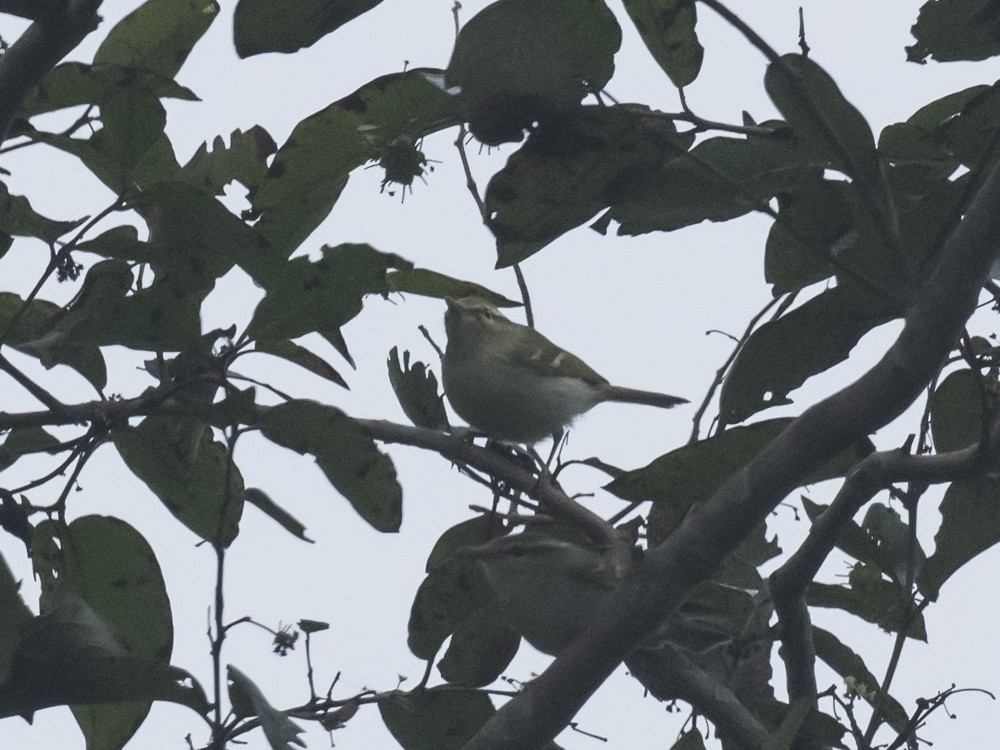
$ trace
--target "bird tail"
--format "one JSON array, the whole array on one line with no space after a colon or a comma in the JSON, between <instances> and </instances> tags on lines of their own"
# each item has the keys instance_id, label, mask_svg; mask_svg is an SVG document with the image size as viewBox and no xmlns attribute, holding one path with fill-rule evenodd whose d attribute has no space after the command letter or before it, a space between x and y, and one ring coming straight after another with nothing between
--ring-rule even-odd
<instances>
[{"instance_id":1,"label":"bird tail","mask_svg":"<svg viewBox=\"0 0 1000 750\"><path fill-rule=\"evenodd\" d=\"M606 400L654 406L662 408L671 408L681 404L688 403L687 399L665 394L616 386L611 386L607 392Z\"/></svg>"}]
</instances>

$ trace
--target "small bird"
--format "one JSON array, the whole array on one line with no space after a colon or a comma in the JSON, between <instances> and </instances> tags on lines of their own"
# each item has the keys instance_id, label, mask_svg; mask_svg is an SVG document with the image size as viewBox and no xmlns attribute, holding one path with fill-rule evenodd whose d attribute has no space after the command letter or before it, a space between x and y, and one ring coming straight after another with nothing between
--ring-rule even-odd
<instances>
[{"instance_id":1,"label":"small bird","mask_svg":"<svg viewBox=\"0 0 1000 750\"><path fill-rule=\"evenodd\" d=\"M443 360L443 387L454 410L474 428L494 438L531 445L547 437L561 435L565 427L576 417L602 402L611 401L641 404L670 408L688 401L679 397L613 385L576 356L554 344L535 330L507 319L494 305L474 296L460 299L448 298L445 324L448 341Z\"/></svg>"}]
</instances>

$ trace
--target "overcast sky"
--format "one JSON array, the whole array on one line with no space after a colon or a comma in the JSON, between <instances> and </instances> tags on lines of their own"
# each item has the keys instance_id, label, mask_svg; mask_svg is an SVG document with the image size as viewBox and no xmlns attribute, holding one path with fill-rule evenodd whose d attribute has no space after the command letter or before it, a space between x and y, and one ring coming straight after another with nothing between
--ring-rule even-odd
<instances>
[{"instance_id":1,"label":"overcast sky","mask_svg":"<svg viewBox=\"0 0 1000 750\"><path fill-rule=\"evenodd\" d=\"M236 456L248 486L260 487L305 524L314 545L301 543L249 506L227 563L227 621L248 614L274 627L306 617L332 623L313 649L318 688L341 671L335 697L419 681L423 667L406 649L406 622L427 554L440 533L491 500L482 488L459 477L441 457L412 449L390 449L404 489L404 522L399 535L382 535L367 527L309 460L248 435ZM723 225L705 225L667 235L615 239L576 229L524 264L539 330L618 384L670 392L699 402L733 343L718 331L737 335L771 295L763 280L763 249L768 221L750 217ZM237 59L231 42L232 4L228 2L177 78L204 99L199 103L168 101L168 132L183 163L203 141L260 123L281 144L298 121L382 74L417 66L445 67L453 39L452 0L389 1L300 54ZM324 244L363 241L428 267L518 296L512 273L494 270L495 248L465 187L452 132L428 138L423 147L435 170L404 199L379 194L380 170L358 170L331 215L304 246L312 254ZM999 69L995 63L916 66L903 61L919 3L828 0L804 5L810 56L827 69L877 132L937 97L976 83L992 83ZM159 556L175 613L175 664L193 672L208 690L211 676L206 627L214 580L214 554L171 517L107 446L89 463L71 503L72 516L97 513L123 517L147 536ZM372 299L344 332L358 367L355 372L323 343L307 340L349 379L350 392L259 355L240 360L237 369L274 383L286 392L335 404L355 416L405 421L386 380L385 355L396 344L437 367L436 356L416 328L423 323L443 346L442 302L411 298ZM948 582L927 618L931 645L910 644L894 692L906 707L951 685L997 689L998 658L990 648L993 617L984 615L983 581L1000 562L994 550ZM705 118L738 123L745 109L759 121L777 114L763 92L764 59L709 10L700 8L699 34L707 51L702 75L687 91L688 105ZM599 456L612 464L634 468L686 442L695 406L666 411L607 404L579 421L571 435L567 457ZM568 750L669 748L685 713L668 713L620 670L577 717L582 729L609 739L607 743L566 732L558 741ZM36 209L55 218L72 218L100 210L113 197L69 159L33 148L3 156L12 192L28 195ZM302 649L282 660L270 653L268 634L249 625L231 630L223 659L250 675L279 708L299 704L307 698ZM679 110L676 93L645 51L618 2L610 2L626 35L609 90L619 102L638 101L666 111ZM949 705L958 721L937 714L920 734L940 747L982 747L997 734L998 707L983 696L965 697ZM18 718L0 721L0 744L21 750L84 746L68 708L41 711L32 728ZM793 394L796 404L761 416L790 415L854 377L878 357L899 328L891 325L867 335L850 360ZM197 747L206 741L205 725L187 709L158 704L131 746L155 750L181 748L189 731ZM734 0L729 4L781 52L797 51L798 3ZM204 329L246 323L260 292L236 272L219 284L206 309ZM889 635L824 612L818 620L863 653L879 676L892 648ZM41 243L20 240L3 262L2 290L25 291L48 259ZM375 707L367 707L333 738L339 748L392 748ZM112 358L109 391L132 395L151 383L134 367L143 357L121 351ZM620 505L600 490L604 476L579 467L564 474L570 492L596 492L593 507L610 513ZM91 397L77 376L57 371L44 373L23 358L16 359L70 403ZM24 584L24 597L34 609L38 595L19 542L2 536L0 550ZM139 3L106 0L104 24L71 57L88 61L111 25ZM784 506L770 519L787 553L808 529ZM513 150L511 145L481 155L471 146L480 190ZM526 646L506 674L525 681L548 662ZM917 426L911 415L875 439L880 448L896 447ZM38 408L5 382L3 410ZM926 551L933 549L933 513L925 514L921 538ZM64 302L75 290L52 283L41 296ZM0 35L10 43L24 25L0 18ZM42 462L19 462L18 476L37 476ZM328 747L326 733L309 729L309 747ZM848 571L840 561L824 570L828 583ZM466 21L487 3L467 0L461 14ZM260 731L247 736L249 749L267 747ZM815 487L809 497L827 501L830 488ZM837 681L825 673L820 689ZM229 205L242 205L238 189Z\"/></svg>"}]
</instances>

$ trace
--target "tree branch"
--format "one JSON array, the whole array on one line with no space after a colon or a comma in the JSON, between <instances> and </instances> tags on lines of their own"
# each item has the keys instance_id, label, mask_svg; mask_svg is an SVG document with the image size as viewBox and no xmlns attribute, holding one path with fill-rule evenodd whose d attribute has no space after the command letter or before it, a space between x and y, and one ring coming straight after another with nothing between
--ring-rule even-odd
<instances>
[{"instance_id":1,"label":"tree branch","mask_svg":"<svg viewBox=\"0 0 1000 750\"><path fill-rule=\"evenodd\" d=\"M65 0L61 2L30 3L23 0L1 0L0 12L12 12L23 16L10 8L28 10L33 4L39 8L38 12L24 16L37 19L7 51L0 59L0 142L6 139L11 124L28 93L38 84L42 77L99 25L100 17L96 12L102 0ZM51 12L55 3L61 7L57 15Z\"/></svg>"},{"instance_id":2,"label":"tree branch","mask_svg":"<svg viewBox=\"0 0 1000 750\"><path fill-rule=\"evenodd\" d=\"M995 162L965 213L964 219L946 241L937 266L909 309L902 332L880 361L854 383L808 409L705 502L694 506L674 533L621 581L604 613L557 657L550 667L489 719L477 735L465 746L467 750L537 747L556 736L624 658L673 612L697 583L705 579L757 524L761 521L809 474L833 456L896 418L918 397L955 344L976 305L978 293L1000 246L1000 164Z\"/></svg>"}]
</instances>

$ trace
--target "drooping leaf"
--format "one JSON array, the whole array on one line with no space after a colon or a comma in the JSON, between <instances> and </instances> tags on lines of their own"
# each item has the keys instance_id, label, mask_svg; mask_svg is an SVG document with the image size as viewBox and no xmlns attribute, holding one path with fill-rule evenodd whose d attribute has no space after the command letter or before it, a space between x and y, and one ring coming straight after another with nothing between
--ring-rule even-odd
<instances>
[{"instance_id":1,"label":"drooping leaf","mask_svg":"<svg viewBox=\"0 0 1000 750\"><path fill-rule=\"evenodd\" d=\"M940 62L965 60L978 61L1000 54L1000 7L991 0L928 0L921 8L916 22L910 30L916 40L913 45L906 47L908 62L926 63L928 56Z\"/></svg>"},{"instance_id":2,"label":"drooping leaf","mask_svg":"<svg viewBox=\"0 0 1000 750\"><path fill-rule=\"evenodd\" d=\"M625 8L652 56L677 87L687 86L695 80L700 70L704 52L695 32L696 18L696 5L694 0L624 0Z\"/></svg>"},{"instance_id":3,"label":"drooping leaf","mask_svg":"<svg viewBox=\"0 0 1000 750\"><path fill-rule=\"evenodd\" d=\"M90 240L79 243L77 247L80 251L91 252L106 258L142 263L151 262L153 251L147 242L138 239L138 232L135 226L129 225L121 225L108 230Z\"/></svg>"},{"instance_id":4,"label":"drooping leaf","mask_svg":"<svg viewBox=\"0 0 1000 750\"><path fill-rule=\"evenodd\" d=\"M857 109L846 100L834 81L817 63L800 54L787 54L769 65L765 77L765 87L770 97L793 130L797 139L805 150L828 160L830 165L853 178L865 182L872 188L878 183L879 166L873 134L864 118Z\"/></svg>"},{"instance_id":5,"label":"drooping leaf","mask_svg":"<svg viewBox=\"0 0 1000 750\"><path fill-rule=\"evenodd\" d=\"M977 375L967 368L950 373L932 395L929 402L931 431L935 447L939 453L959 450L978 443L984 436L984 422L988 417L984 410L992 400L986 393L986 384L978 382Z\"/></svg>"},{"instance_id":6,"label":"drooping leaf","mask_svg":"<svg viewBox=\"0 0 1000 750\"><path fill-rule=\"evenodd\" d=\"M261 421L261 433L270 440L299 453L313 455L325 476L373 528L385 532L399 531L402 513L402 494L391 460L377 448L365 430L338 409L312 401L293 400L269 409Z\"/></svg>"},{"instance_id":7,"label":"drooping leaf","mask_svg":"<svg viewBox=\"0 0 1000 750\"><path fill-rule=\"evenodd\" d=\"M940 507L942 520L935 536L935 549L924 565L918 580L920 591L929 599L936 600L941 587L948 578L975 557L1000 541L1000 487L996 482L986 478L954 481L948 488Z\"/></svg>"},{"instance_id":8,"label":"drooping leaf","mask_svg":"<svg viewBox=\"0 0 1000 750\"><path fill-rule=\"evenodd\" d=\"M419 690L412 693L394 692L379 702L379 710L386 727L404 750L459 750L493 714L495 710L487 694L477 690L461 691L437 688Z\"/></svg>"},{"instance_id":9,"label":"drooping leaf","mask_svg":"<svg viewBox=\"0 0 1000 750\"><path fill-rule=\"evenodd\" d=\"M397 398L407 417L416 426L430 429L445 430L449 425L443 404L443 395L438 393L438 385L436 377L426 364L415 361L411 367L408 350L404 352L403 363L399 362L398 347L392 347L387 362L389 378Z\"/></svg>"},{"instance_id":10,"label":"drooping leaf","mask_svg":"<svg viewBox=\"0 0 1000 750\"><path fill-rule=\"evenodd\" d=\"M694 729L684 732L670 748L669 750L705 750L705 744L699 729Z\"/></svg>"},{"instance_id":11,"label":"drooping leaf","mask_svg":"<svg viewBox=\"0 0 1000 750\"><path fill-rule=\"evenodd\" d=\"M1 553L0 555L0 686L4 685L9 678L15 657L21 640L33 617L20 594L20 582L15 580L10 569Z\"/></svg>"},{"instance_id":12,"label":"drooping leaf","mask_svg":"<svg viewBox=\"0 0 1000 750\"><path fill-rule=\"evenodd\" d=\"M313 543L305 534L305 526L273 501L268 495L258 488L246 488L244 495L245 501L253 505L292 534L306 542Z\"/></svg>"},{"instance_id":13,"label":"drooping leaf","mask_svg":"<svg viewBox=\"0 0 1000 750\"><path fill-rule=\"evenodd\" d=\"M220 6L213 0L193 0L182 2L174 0L147 0L113 27L100 46L94 57L94 64L111 64L155 72L168 79L173 78L180 69L194 46L218 15Z\"/></svg>"},{"instance_id":14,"label":"drooping leaf","mask_svg":"<svg viewBox=\"0 0 1000 750\"><path fill-rule=\"evenodd\" d=\"M388 292L386 273L390 268L403 269L410 268L412 264L397 255L382 253L366 244L344 244L334 247L323 247L323 258L313 262L304 257L295 258L285 264L279 272L266 280L266 295L257 306L246 333L255 340L291 339L312 332L337 329L361 311L363 297L367 294Z\"/></svg>"},{"instance_id":15,"label":"drooping leaf","mask_svg":"<svg viewBox=\"0 0 1000 750\"><path fill-rule=\"evenodd\" d=\"M370 160L378 160L386 148L402 137L413 143L423 136L460 123L454 98L443 90L443 76L440 70L418 68L377 78L349 95L301 121L278 151L265 179L251 198L254 211L261 219L255 227L281 257L289 257L329 213L347 182L349 172Z\"/></svg>"},{"instance_id":16,"label":"drooping leaf","mask_svg":"<svg viewBox=\"0 0 1000 750\"><path fill-rule=\"evenodd\" d=\"M383 0L302 0L291 6L279 0L241 0L237 4L234 19L234 38L237 54L242 58L267 52L279 52L290 53L309 46L348 22L380 4Z\"/></svg>"},{"instance_id":17,"label":"drooping leaf","mask_svg":"<svg viewBox=\"0 0 1000 750\"><path fill-rule=\"evenodd\" d=\"M225 446L215 441L211 429L205 424L190 418L147 417L136 427L117 428L113 434L115 445L129 469L151 489L174 516L203 540L228 547L237 536L244 503L244 486L239 470L235 465L229 466L229 455Z\"/></svg>"},{"instance_id":18,"label":"drooping leaf","mask_svg":"<svg viewBox=\"0 0 1000 750\"><path fill-rule=\"evenodd\" d=\"M455 278L428 269L413 268L406 270L392 271L387 274L386 279L389 291L414 294L441 299L448 297L459 298L472 296L485 300L498 307L509 307L521 304L478 284Z\"/></svg>"},{"instance_id":19,"label":"drooping leaf","mask_svg":"<svg viewBox=\"0 0 1000 750\"><path fill-rule=\"evenodd\" d=\"M471 559L458 556L452 556L430 570L415 595L408 624L408 645L412 653L419 658L428 660L434 657L444 640L456 630L462 622L471 616L491 598L488 587Z\"/></svg>"},{"instance_id":20,"label":"drooping leaf","mask_svg":"<svg viewBox=\"0 0 1000 750\"><path fill-rule=\"evenodd\" d=\"M723 424L735 424L768 407L792 403L787 394L800 386L810 377L826 370L844 360L863 335L892 317L884 307L845 287L839 286L825 291L776 320L764 324L752 334L739 353L722 387L720 399L720 418Z\"/></svg>"},{"instance_id":21,"label":"drooping leaf","mask_svg":"<svg viewBox=\"0 0 1000 750\"><path fill-rule=\"evenodd\" d=\"M614 56L621 44L621 31L614 16L602 0L498 0L470 19L461 30L448 66L446 79L448 87L458 87L462 104L473 135L488 146L522 140L524 128L576 108L587 93L601 90L611 78L614 68Z\"/></svg>"},{"instance_id":22,"label":"drooping leaf","mask_svg":"<svg viewBox=\"0 0 1000 750\"><path fill-rule=\"evenodd\" d=\"M295 364L325 379L333 382L344 388L349 389L347 382L332 366L319 356L302 346L287 340L264 340L256 340L254 350L273 355Z\"/></svg>"},{"instance_id":23,"label":"drooping leaf","mask_svg":"<svg viewBox=\"0 0 1000 750\"><path fill-rule=\"evenodd\" d=\"M132 170L162 138L166 120L166 112L157 95L146 88L132 86L108 90L100 102L100 116L103 127L93 138L110 165L127 177Z\"/></svg>"},{"instance_id":24,"label":"drooping leaf","mask_svg":"<svg viewBox=\"0 0 1000 750\"><path fill-rule=\"evenodd\" d=\"M460 522L443 532L433 547L426 563L426 572L430 572L439 566L449 562L456 551L463 547L482 545L493 539L503 535L507 529L497 514L485 514Z\"/></svg>"},{"instance_id":25,"label":"drooping leaf","mask_svg":"<svg viewBox=\"0 0 1000 750\"><path fill-rule=\"evenodd\" d=\"M42 615L54 612L69 593L77 596L112 630L115 641L128 655L169 665L173 642L173 621L164 581L153 550L139 532L120 519L91 515L75 519L67 528L48 521L36 527L33 558L36 572L42 579ZM94 747L123 747L143 722L150 708L150 700L125 700L115 704L73 706L73 712L89 744Z\"/></svg>"},{"instance_id":26,"label":"drooping leaf","mask_svg":"<svg viewBox=\"0 0 1000 750\"><path fill-rule=\"evenodd\" d=\"M472 687L482 687L495 681L507 667L519 649L521 636L506 625L495 603L491 601L485 603L456 626L445 654L437 665L441 676L451 684Z\"/></svg>"},{"instance_id":27,"label":"drooping leaf","mask_svg":"<svg viewBox=\"0 0 1000 750\"><path fill-rule=\"evenodd\" d=\"M54 242L86 221L86 217L71 221L61 221L50 219L34 211L27 198L10 194L6 185L0 181L0 231L10 235L36 237L48 243Z\"/></svg>"},{"instance_id":28,"label":"drooping leaf","mask_svg":"<svg viewBox=\"0 0 1000 750\"><path fill-rule=\"evenodd\" d=\"M49 71L42 79L38 86L25 100L22 111L28 117L65 108L89 104L100 104L109 92L134 87L147 90L159 98L173 98L195 102L199 98L190 90L174 81L151 70L142 70L110 63L93 65L80 62L64 62Z\"/></svg>"},{"instance_id":29,"label":"drooping leaf","mask_svg":"<svg viewBox=\"0 0 1000 750\"><path fill-rule=\"evenodd\" d=\"M227 665L227 683L231 703L235 710L239 707L238 715L242 717L258 717L271 750L291 750L292 745L306 747L305 741L299 736L304 730L289 719L285 713L271 706L262 692L252 680L240 670L232 665Z\"/></svg>"}]
</instances>

